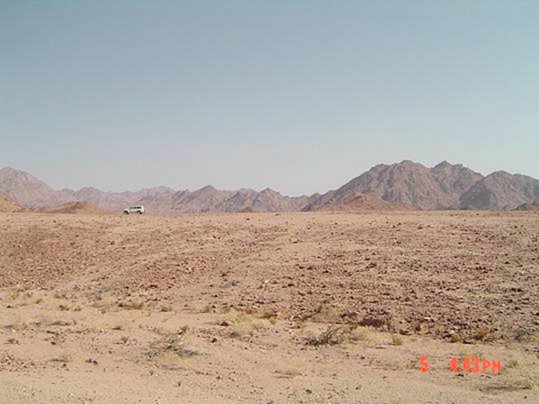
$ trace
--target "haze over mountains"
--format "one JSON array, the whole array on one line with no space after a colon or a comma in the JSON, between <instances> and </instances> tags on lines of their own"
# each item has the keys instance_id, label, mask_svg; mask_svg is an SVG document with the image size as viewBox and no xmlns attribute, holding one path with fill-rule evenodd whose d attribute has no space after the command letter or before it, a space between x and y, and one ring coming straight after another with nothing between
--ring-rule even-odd
<instances>
[{"instance_id":1,"label":"haze over mountains","mask_svg":"<svg viewBox=\"0 0 539 404\"><path fill-rule=\"evenodd\" d=\"M485 176L459 164L454 165L444 161L432 168L407 160L394 164L379 164L335 190L309 196L289 197L268 188L261 191L242 189L235 191L218 190L209 185L195 191L177 190L167 187L146 188L133 192L104 192L92 187L86 187L76 191L68 189L54 190L44 182L25 172L11 168L0 168L0 191L20 205L29 208L47 208L71 202L82 201L101 209L119 211L129 205L143 204L148 211L188 213L257 211L264 212L333 210L355 211L378 209L389 210L416 209L453 209L510 210L520 207L532 206L539 197L539 180L523 175L498 171Z\"/></svg>"}]
</instances>

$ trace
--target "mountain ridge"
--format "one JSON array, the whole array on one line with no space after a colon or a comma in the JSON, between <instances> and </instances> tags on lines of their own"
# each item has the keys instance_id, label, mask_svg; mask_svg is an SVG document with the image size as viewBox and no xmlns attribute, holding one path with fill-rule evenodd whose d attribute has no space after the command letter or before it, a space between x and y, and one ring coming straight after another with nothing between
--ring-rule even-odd
<instances>
[{"instance_id":1,"label":"mountain ridge","mask_svg":"<svg viewBox=\"0 0 539 404\"><path fill-rule=\"evenodd\" d=\"M236 191L220 190L209 184L197 190L177 190L164 186L145 188L135 191L111 192L88 186L75 190L67 189L55 190L41 180L24 171L8 167L0 168L0 191L21 206L28 208L47 208L73 202L87 202L97 208L118 212L129 205L143 204L149 211L187 213L255 211L264 212L333 210L351 211L379 209L393 210L414 208L426 210L453 209L512 210L527 203L531 203L539 197L539 180L520 174L510 174L504 171L497 171L485 176L460 164L451 164L445 160L430 168L410 160L404 160L399 163L376 165L338 188L321 194L294 196L287 196L269 188L258 191L244 187Z\"/></svg>"}]
</instances>

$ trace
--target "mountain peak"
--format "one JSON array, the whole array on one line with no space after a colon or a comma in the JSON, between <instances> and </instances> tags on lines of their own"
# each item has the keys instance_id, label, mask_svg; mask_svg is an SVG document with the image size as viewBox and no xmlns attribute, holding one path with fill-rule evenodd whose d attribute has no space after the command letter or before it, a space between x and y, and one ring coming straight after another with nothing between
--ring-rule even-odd
<instances>
[{"instance_id":1,"label":"mountain peak","mask_svg":"<svg viewBox=\"0 0 539 404\"><path fill-rule=\"evenodd\" d=\"M436 169L441 169L446 168L454 166L446 160L443 160L435 166L433 167Z\"/></svg>"}]
</instances>

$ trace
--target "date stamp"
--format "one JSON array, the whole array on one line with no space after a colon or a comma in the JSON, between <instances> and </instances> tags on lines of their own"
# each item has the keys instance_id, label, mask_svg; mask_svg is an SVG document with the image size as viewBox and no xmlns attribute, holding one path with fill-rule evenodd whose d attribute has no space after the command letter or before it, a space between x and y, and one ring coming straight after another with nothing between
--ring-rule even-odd
<instances>
[{"instance_id":1,"label":"date stamp","mask_svg":"<svg viewBox=\"0 0 539 404\"><path fill-rule=\"evenodd\" d=\"M463 358L452 357L449 361L449 369L454 373L464 372L469 373L484 373L499 374L501 371L501 360L492 360L476 357L461 357ZM420 372L425 373L429 372L429 356L424 356L419 359Z\"/></svg>"}]
</instances>

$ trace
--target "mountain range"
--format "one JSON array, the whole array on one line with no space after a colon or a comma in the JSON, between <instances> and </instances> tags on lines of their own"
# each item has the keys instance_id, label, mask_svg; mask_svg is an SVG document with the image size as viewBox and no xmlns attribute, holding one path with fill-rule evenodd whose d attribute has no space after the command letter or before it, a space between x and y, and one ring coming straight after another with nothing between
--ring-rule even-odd
<instances>
[{"instance_id":1,"label":"mountain range","mask_svg":"<svg viewBox=\"0 0 539 404\"><path fill-rule=\"evenodd\" d=\"M427 210L450 209L508 210L534 205L539 198L539 180L523 175L497 171L486 177L460 164L451 164L445 161L431 168L409 160L398 163L377 165L338 188L325 193L294 197L286 196L269 188L259 191L243 188L236 191L219 190L209 185L195 191L177 190L163 186L143 189L133 192L107 192L91 187L85 187L76 191L69 189L55 190L39 179L23 171L7 167L0 169L0 191L21 206L28 208L46 208L72 202L86 202L98 208L113 211L121 210L129 205L144 205L147 211L187 213L256 211L264 212L329 210L356 211L377 209L388 210L419 209Z\"/></svg>"}]
</instances>

